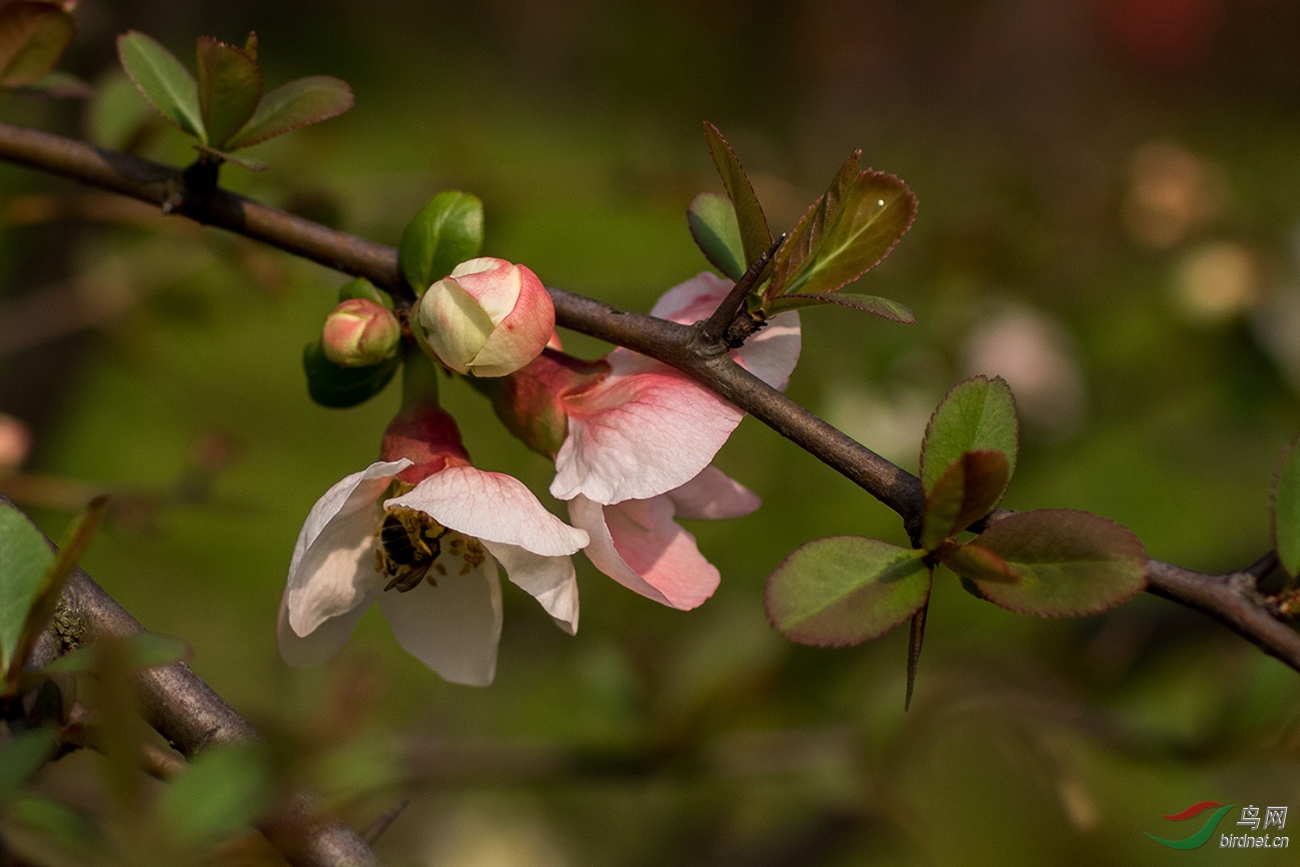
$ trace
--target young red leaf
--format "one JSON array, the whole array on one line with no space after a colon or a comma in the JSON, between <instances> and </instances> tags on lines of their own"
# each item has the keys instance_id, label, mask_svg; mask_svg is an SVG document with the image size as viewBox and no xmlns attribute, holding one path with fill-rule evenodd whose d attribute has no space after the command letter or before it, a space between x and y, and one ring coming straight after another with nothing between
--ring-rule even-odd
<instances>
[{"instance_id":1,"label":"young red leaf","mask_svg":"<svg viewBox=\"0 0 1300 867\"><path fill-rule=\"evenodd\" d=\"M196 40L197 72L197 85L202 119L207 133L207 145L215 149L221 149L227 140L242 128L254 114L262 95L263 77L254 57L242 49L219 41L211 37L201 36Z\"/></svg>"},{"instance_id":2,"label":"young red leaf","mask_svg":"<svg viewBox=\"0 0 1300 867\"><path fill-rule=\"evenodd\" d=\"M837 214L844 194L860 174L861 149L854 151L840 168L827 191L814 202L800 219L775 256L773 278L766 295L770 298L779 294L790 276L799 271L800 267L820 242L828 219Z\"/></svg>"},{"instance_id":3,"label":"young red leaf","mask_svg":"<svg viewBox=\"0 0 1300 867\"><path fill-rule=\"evenodd\" d=\"M16 0L0 7L0 86L16 87L34 84L51 72L75 33L75 24L71 15L57 4L29 0Z\"/></svg>"},{"instance_id":4,"label":"young red leaf","mask_svg":"<svg viewBox=\"0 0 1300 867\"><path fill-rule=\"evenodd\" d=\"M945 564L974 584L981 597L1008 610L1045 617L1078 616L1099 613L1129 600L1146 586L1147 553L1139 539L1123 526L1087 512L1071 510L1045 510L1020 513L998 520L973 541L941 556ZM1017 580L1006 581L1008 574Z\"/></svg>"},{"instance_id":5,"label":"young red leaf","mask_svg":"<svg viewBox=\"0 0 1300 867\"><path fill-rule=\"evenodd\" d=\"M739 281L746 271L745 255L734 207L727 197L709 193L700 193L693 198L688 208L687 215L689 229L694 240L708 261L726 276L735 281Z\"/></svg>"},{"instance_id":6,"label":"young red leaf","mask_svg":"<svg viewBox=\"0 0 1300 867\"><path fill-rule=\"evenodd\" d=\"M910 618L928 599L931 580L930 569L923 560L924 552L900 548L878 540L852 536L840 536L811 541L789 554L768 579L765 597L768 620L786 639L817 646L840 646L860 643L877 637Z\"/></svg>"},{"instance_id":7,"label":"young red leaf","mask_svg":"<svg viewBox=\"0 0 1300 867\"><path fill-rule=\"evenodd\" d=\"M225 150L235 150L253 145L301 127L336 116L350 109L354 103L353 92L345 82L329 76L309 76L288 83L265 94L251 120L225 143Z\"/></svg>"},{"instance_id":8,"label":"young red leaf","mask_svg":"<svg viewBox=\"0 0 1300 867\"><path fill-rule=\"evenodd\" d=\"M1276 472L1272 494L1272 528L1273 542L1280 564L1293 581L1300 573L1300 450L1294 440L1285 451Z\"/></svg>"},{"instance_id":9,"label":"young red leaf","mask_svg":"<svg viewBox=\"0 0 1300 867\"><path fill-rule=\"evenodd\" d=\"M157 41L143 33L132 31L118 37L117 44L120 61L127 74L149 103L165 117L183 131L198 138L203 144L207 142L198 95L197 82L180 61Z\"/></svg>"},{"instance_id":10,"label":"young red leaf","mask_svg":"<svg viewBox=\"0 0 1300 867\"><path fill-rule=\"evenodd\" d=\"M904 182L890 174L868 171L861 173L847 189L834 213L826 212L820 238L812 239L820 205L814 206L796 228L795 234L800 236L783 270L777 270L767 295L803 293L830 293L857 279L881 261L910 227L916 212L916 199ZM799 256L793 251L806 244L809 250L795 268L788 264Z\"/></svg>"},{"instance_id":11,"label":"young red leaf","mask_svg":"<svg viewBox=\"0 0 1300 867\"><path fill-rule=\"evenodd\" d=\"M704 125L706 141L711 155L733 205L740 230L746 265L751 264L771 247L773 239L764 214L749 179L730 145L714 125L706 121Z\"/></svg>"},{"instance_id":12,"label":"young red leaf","mask_svg":"<svg viewBox=\"0 0 1300 867\"><path fill-rule=\"evenodd\" d=\"M920 462L921 481L928 495L943 473L966 452L990 450L1002 452L1008 461L1008 479L1014 473L1018 444L1018 423L1013 396L1005 380L978 376L956 384L940 403L928 424L923 441Z\"/></svg>"},{"instance_id":13,"label":"young red leaf","mask_svg":"<svg viewBox=\"0 0 1300 867\"><path fill-rule=\"evenodd\" d=\"M933 550L949 536L964 529L993 510L1004 495L1010 479L1010 468L1005 454L999 451L986 450L963 453L960 459L950 464L928 493L920 542L922 549Z\"/></svg>"}]
</instances>

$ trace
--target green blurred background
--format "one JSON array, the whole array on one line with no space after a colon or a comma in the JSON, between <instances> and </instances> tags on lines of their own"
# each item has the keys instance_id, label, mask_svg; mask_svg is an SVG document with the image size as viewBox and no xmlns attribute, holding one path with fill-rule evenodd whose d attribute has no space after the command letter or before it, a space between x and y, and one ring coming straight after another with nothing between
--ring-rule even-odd
<instances>
[{"instance_id":1,"label":"green blurred background","mask_svg":"<svg viewBox=\"0 0 1300 867\"><path fill-rule=\"evenodd\" d=\"M497 683L482 691L447 685L401 652L373 612L339 660L320 671L288 671L275 652L273 623L293 540L310 505L332 482L370 462L397 397L391 390L357 411L322 410L307 399L299 359L345 278L314 265L20 169L0 165L0 408L30 425L36 446L21 473L0 481L55 536L88 493L105 488L121 496L84 566L148 627L190 640L197 672L266 731L299 733L330 727L330 694L369 689L357 743L399 749L399 767L347 802L347 819L360 828L405 796L413 800L376 849L393 864L506 865L1211 864L1226 858L1287 862L1280 853L1165 850L1146 838L1194 831L1159 817L1200 801L1300 807L1300 677L1204 617L1147 595L1103 617L1033 621L976 601L939 575L913 709L903 713L905 629L859 648L819 651L782 642L763 618L762 581L787 551L816 536L855 532L906 544L895 515L751 419L717 460L768 504L745 519L689 527L724 576L715 598L690 614L663 609L581 565L582 630L564 637L529 597L509 587ZM1300 6L1281 0L811 0L791 3L443 2L86 2L64 68L112 88L114 34L143 29L188 61L199 33L238 43L255 28L269 85L320 72L352 83L356 109L253 150L271 171L224 170L226 186L387 244L431 194L450 187L475 192L487 205L487 253L526 263L547 283L639 310L706 265L687 234L683 211L694 192L720 189L702 142L700 120L716 122L744 160L775 229L789 228L855 146L869 165L903 176L921 201L914 229L859 289L908 303L920 320L910 328L832 308L804 313L804 354L788 393L910 470L928 414L950 384L972 372L1006 375L1022 405L1023 455L1007 506L1085 508L1128 525L1157 557L1209 572L1245 567L1269 548L1268 487L1278 454L1300 425ZM86 103L3 95L0 118L86 137L180 165L193 158L184 139L159 126L132 136L136 95ZM478 466L517 474L543 496L552 467L503 435L483 400L458 381L444 390ZM599 343L565 334L570 349L595 356Z\"/></svg>"}]
</instances>

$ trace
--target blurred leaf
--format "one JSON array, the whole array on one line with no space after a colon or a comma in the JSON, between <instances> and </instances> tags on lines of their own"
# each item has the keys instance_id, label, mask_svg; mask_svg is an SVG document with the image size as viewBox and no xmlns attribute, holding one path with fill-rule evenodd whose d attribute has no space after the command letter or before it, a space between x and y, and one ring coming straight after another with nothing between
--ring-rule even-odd
<instances>
[{"instance_id":1,"label":"blurred leaf","mask_svg":"<svg viewBox=\"0 0 1300 867\"><path fill-rule=\"evenodd\" d=\"M262 95L263 77L255 59L242 49L222 42L212 37L200 36L196 42L198 96L204 127L207 132L207 144L218 149L247 123L256 110Z\"/></svg>"},{"instance_id":2,"label":"blurred leaf","mask_svg":"<svg viewBox=\"0 0 1300 867\"><path fill-rule=\"evenodd\" d=\"M118 37L117 43L119 57L123 68L136 86L154 108L183 131L198 138L203 143L208 143L199 102L197 82L180 61L157 41L143 33L131 31Z\"/></svg>"},{"instance_id":3,"label":"blurred leaf","mask_svg":"<svg viewBox=\"0 0 1300 867\"><path fill-rule=\"evenodd\" d=\"M953 462L934 484L927 496L920 542L922 549L933 550L949 536L964 529L993 510L1004 495L1010 479L1010 469L1005 453L987 450L963 453L958 461Z\"/></svg>"},{"instance_id":4,"label":"blurred leaf","mask_svg":"<svg viewBox=\"0 0 1300 867\"><path fill-rule=\"evenodd\" d=\"M766 308L768 314L772 315L786 310L830 304L837 305L869 313L903 324L915 324L915 314L903 304L883 297L855 293L837 292L833 294L804 293L780 296L771 301Z\"/></svg>"},{"instance_id":5,"label":"blurred leaf","mask_svg":"<svg viewBox=\"0 0 1300 867\"><path fill-rule=\"evenodd\" d=\"M347 83L329 76L308 76L288 83L265 94L250 121L224 144L226 150L236 150L250 146L310 124L336 116L352 108L354 101L352 90Z\"/></svg>"},{"instance_id":6,"label":"blurred leaf","mask_svg":"<svg viewBox=\"0 0 1300 867\"><path fill-rule=\"evenodd\" d=\"M726 196L710 193L700 193L692 199L687 212L688 224L692 237L709 262L723 274L734 281L738 281L746 271L745 256L734 206Z\"/></svg>"},{"instance_id":7,"label":"blurred leaf","mask_svg":"<svg viewBox=\"0 0 1300 867\"><path fill-rule=\"evenodd\" d=\"M193 648L182 639L158 633L143 632L115 639L120 645L126 667L133 672L150 668L163 667L191 659L193 655ZM49 673L86 673L94 671L99 663L98 656L98 643L91 643L57 658L45 666L43 670Z\"/></svg>"},{"instance_id":8,"label":"blurred leaf","mask_svg":"<svg viewBox=\"0 0 1300 867\"><path fill-rule=\"evenodd\" d=\"M1147 554L1141 542L1125 527L1095 515L1077 510L1045 510L1020 513L998 520L974 540L940 556L945 564L974 584L978 596L1008 610L1045 617L1076 616L1099 613L1132 598L1146 586Z\"/></svg>"},{"instance_id":9,"label":"blurred leaf","mask_svg":"<svg viewBox=\"0 0 1300 867\"><path fill-rule=\"evenodd\" d=\"M363 367L344 368L330 361L324 354L319 341L314 341L305 347L303 361L310 396L314 401L323 406L334 408L345 408L357 405L382 391L401 365L402 359L401 353L379 364Z\"/></svg>"},{"instance_id":10,"label":"blurred leaf","mask_svg":"<svg viewBox=\"0 0 1300 867\"><path fill-rule=\"evenodd\" d=\"M1297 447L1297 441L1293 441L1285 451L1275 476L1272 494L1272 521L1273 541L1279 561L1286 573L1293 579L1300 575L1300 451Z\"/></svg>"},{"instance_id":11,"label":"blurred leaf","mask_svg":"<svg viewBox=\"0 0 1300 867\"><path fill-rule=\"evenodd\" d=\"M38 80L24 87L25 91L37 92L56 98L69 98L84 99L92 97L96 90L88 83L73 75L59 70L53 70Z\"/></svg>"},{"instance_id":12,"label":"blurred leaf","mask_svg":"<svg viewBox=\"0 0 1300 867\"><path fill-rule=\"evenodd\" d=\"M138 89L129 77L119 70L113 70L97 82L94 95L88 106L86 123L91 140L97 144L119 150L128 150L137 142L146 128L157 120L157 114L148 102L140 99Z\"/></svg>"},{"instance_id":13,"label":"blurred leaf","mask_svg":"<svg viewBox=\"0 0 1300 867\"><path fill-rule=\"evenodd\" d=\"M8 671L13 664L22 640L24 628L38 593L56 559L44 536L24 514L11 505L0 503L0 583L0 670Z\"/></svg>"},{"instance_id":14,"label":"blurred leaf","mask_svg":"<svg viewBox=\"0 0 1300 867\"><path fill-rule=\"evenodd\" d=\"M92 824L78 812L45 796L23 793L4 809L0 817L0 839L16 854L32 863L50 867L93 867L111 862L111 849Z\"/></svg>"},{"instance_id":15,"label":"blurred leaf","mask_svg":"<svg viewBox=\"0 0 1300 867\"><path fill-rule=\"evenodd\" d=\"M75 24L71 15L58 5L46 2L31 2L27 0L14 0L0 7L0 86L14 87L34 84L47 76L58 62L75 32Z\"/></svg>"},{"instance_id":16,"label":"blurred leaf","mask_svg":"<svg viewBox=\"0 0 1300 867\"><path fill-rule=\"evenodd\" d=\"M1015 470L1018 443L1018 424L1014 400L1006 381L978 376L959 383L952 388L940 403L928 424L923 441L920 462L921 481L928 494L943 473L966 452L990 450L1001 451L1008 460L1008 480Z\"/></svg>"},{"instance_id":17,"label":"blurred leaf","mask_svg":"<svg viewBox=\"0 0 1300 867\"><path fill-rule=\"evenodd\" d=\"M891 174L863 171L845 191L835 211L826 213L820 238L813 240L812 235L820 203L804 216L787 243L795 242L791 255L783 261L779 255L773 280L766 294L770 297L781 294L806 293L830 293L855 280L882 260L911 225L916 213L916 199L906 184ZM810 248L805 255L792 252L805 245ZM797 267L789 264L798 259Z\"/></svg>"},{"instance_id":18,"label":"blurred leaf","mask_svg":"<svg viewBox=\"0 0 1300 867\"><path fill-rule=\"evenodd\" d=\"M781 635L800 643L821 646L840 646L860 643L875 638L905 621L927 602L931 581L930 568L921 560L925 552L900 548L878 540L852 536L840 536L811 541L789 554L768 579L765 597L768 619Z\"/></svg>"},{"instance_id":19,"label":"blurred leaf","mask_svg":"<svg viewBox=\"0 0 1300 867\"><path fill-rule=\"evenodd\" d=\"M0 800L7 799L40 770L56 753L60 740L58 732L52 728L42 727L21 732L0 750Z\"/></svg>"},{"instance_id":20,"label":"blurred leaf","mask_svg":"<svg viewBox=\"0 0 1300 867\"><path fill-rule=\"evenodd\" d=\"M392 742L376 731L352 739L336 748L327 752L318 759L313 774L314 787L334 803L351 800L390 786L402 779L404 769L399 758L400 752Z\"/></svg>"},{"instance_id":21,"label":"blurred leaf","mask_svg":"<svg viewBox=\"0 0 1300 867\"><path fill-rule=\"evenodd\" d=\"M28 610L14 655L5 671L6 684L12 685L16 683L31 650L46 625L53 616L64 586L77 567L78 562L93 539L100 525L108 500L107 496L99 496L92 500L74 523L59 548L56 558L44 576Z\"/></svg>"},{"instance_id":22,"label":"blurred leaf","mask_svg":"<svg viewBox=\"0 0 1300 867\"><path fill-rule=\"evenodd\" d=\"M245 53L256 62L259 45L258 37L255 31L250 31L243 49Z\"/></svg>"},{"instance_id":23,"label":"blurred leaf","mask_svg":"<svg viewBox=\"0 0 1300 867\"><path fill-rule=\"evenodd\" d=\"M399 247L401 269L411 287L419 296L438 280L448 275L458 264L477 257L483 242L483 209L481 201L472 194L456 191L445 191L434 196L415 216L405 228Z\"/></svg>"},{"instance_id":24,"label":"blurred leaf","mask_svg":"<svg viewBox=\"0 0 1300 867\"><path fill-rule=\"evenodd\" d=\"M707 146L733 205L743 249L746 266L753 263L771 247L773 239L767 222L749 179L730 145L714 125L706 121L704 127Z\"/></svg>"},{"instance_id":25,"label":"blurred leaf","mask_svg":"<svg viewBox=\"0 0 1300 867\"><path fill-rule=\"evenodd\" d=\"M196 846L215 843L240 833L271 806L273 781L264 749L252 744L222 744L210 748L191 761L159 794L156 808L161 827L166 828L170 840L182 846Z\"/></svg>"},{"instance_id":26,"label":"blurred leaf","mask_svg":"<svg viewBox=\"0 0 1300 867\"><path fill-rule=\"evenodd\" d=\"M339 290L338 297L339 303L356 298L372 301L383 306L391 312L394 308L394 303L391 295L379 289L375 285L365 278L357 278L342 285Z\"/></svg>"}]
</instances>

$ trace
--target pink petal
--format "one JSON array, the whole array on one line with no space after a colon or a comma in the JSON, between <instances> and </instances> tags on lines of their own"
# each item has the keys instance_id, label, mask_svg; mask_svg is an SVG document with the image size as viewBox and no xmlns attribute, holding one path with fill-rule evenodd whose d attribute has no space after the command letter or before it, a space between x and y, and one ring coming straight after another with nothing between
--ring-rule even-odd
<instances>
[{"instance_id":1,"label":"pink petal","mask_svg":"<svg viewBox=\"0 0 1300 867\"><path fill-rule=\"evenodd\" d=\"M729 293L733 283L710 272L702 272L696 276L666 291L651 309L650 315L682 324L690 324L709 317Z\"/></svg>"},{"instance_id":2,"label":"pink petal","mask_svg":"<svg viewBox=\"0 0 1300 867\"><path fill-rule=\"evenodd\" d=\"M277 625L277 643L282 657L288 665L295 667L306 667L319 665L331 658L348 639L367 609L364 605L323 621L313 630L304 636L299 636L289 624L287 599L282 596Z\"/></svg>"},{"instance_id":3,"label":"pink petal","mask_svg":"<svg viewBox=\"0 0 1300 867\"><path fill-rule=\"evenodd\" d=\"M569 416L569 434L556 457L557 474L550 490L555 497L566 500L581 495L603 504L653 497L686 483L707 466L743 417L742 412L707 389L668 367L658 364L658 369L633 376L611 376L587 392L565 399Z\"/></svg>"},{"instance_id":4,"label":"pink petal","mask_svg":"<svg viewBox=\"0 0 1300 867\"><path fill-rule=\"evenodd\" d=\"M503 543L546 556L570 555L588 544L587 534L566 524L547 511L523 483L508 475L484 471L466 465L445 469L430 476L405 495L386 501L385 506L399 505L425 512L445 526L488 543Z\"/></svg>"},{"instance_id":5,"label":"pink petal","mask_svg":"<svg viewBox=\"0 0 1300 867\"><path fill-rule=\"evenodd\" d=\"M761 504L761 498L713 466L709 466L693 479L667 494L674 506L676 517L688 519L705 519L716 520L734 518L753 513Z\"/></svg>"},{"instance_id":6,"label":"pink petal","mask_svg":"<svg viewBox=\"0 0 1300 867\"><path fill-rule=\"evenodd\" d=\"M647 500L622 502L612 506L603 506L581 496L569 501L570 520L590 533L592 541L585 551L592 562L600 571L632 590L651 599L681 610L697 607L714 593L721 575L700 553L694 537L673 521L673 506L666 496Z\"/></svg>"},{"instance_id":7,"label":"pink petal","mask_svg":"<svg viewBox=\"0 0 1300 867\"><path fill-rule=\"evenodd\" d=\"M380 595L379 604L398 643L412 655L448 681L473 686L487 686L494 677L498 643L502 624L502 603L496 563L490 557L466 575L437 576L437 587L425 581L408 592L389 591Z\"/></svg>"},{"instance_id":8,"label":"pink petal","mask_svg":"<svg viewBox=\"0 0 1300 867\"><path fill-rule=\"evenodd\" d=\"M579 604L575 569L570 556L548 557L535 554L517 546L485 541L484 545L503 567L511 581L534 597L562 629L572 636L577 632Z\"/></svg>"},{"instance_id":9,"label":"pink petal","mask_svg":"<svg viewBox=\"0 0 1300 867\"><path fill-rule=\"evenodd\" d=\"M291 561L284 599L289 623L299 637L307 636L328 619L339 616L367 603L377 590L378 575L373 561L374 535L380 521L381 511L377 502L394 475L410 465L408 459L390 462L378 462L358 473L351 474L329 489L311 509L298 538Z\"/></svg>"}]
</instances>

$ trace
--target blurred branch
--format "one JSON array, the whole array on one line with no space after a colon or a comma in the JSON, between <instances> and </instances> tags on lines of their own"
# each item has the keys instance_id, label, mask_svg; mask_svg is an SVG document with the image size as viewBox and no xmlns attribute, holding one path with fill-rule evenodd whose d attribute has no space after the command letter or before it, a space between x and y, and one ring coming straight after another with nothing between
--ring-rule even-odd
<instances>
[{"instance_id":1,"label":"blurred branch","mask_svg":"<svg viewBox=\"0 0 1300 867\"><path fill-rule=\"evenodd\" d=\"M900 514L911 537L917 536L925 498L919 479L860 444L731 361L725 345L705 338L702 325L686 326L623 310L598 301L552 288L557 324L645 354L678 368L788 438ZM201 223L221 227L355 276L361 276L400 295L410 294L402 279L396 249L341 232L219 189L202 210L186 209L183 214ZM0 123L0 158L162 206L177 188L181 170L41 131ZM1206 613L1294 669L1300 672L1300 634L1277 618L1248 575L1215 577L1152 560L1149 565L1149 592Z\"/></svg>"},{"instance_id":2,"label":"blurred branch","mask_svg":"<svg viewBox=\"0 0 1300 867\"><path fill-rule=\"evenodd\" d=\"M189 759L213 745L254 740L258 737L250 725L183 662L138 672L139 700L146 720L178 751ZM294 867L360 867L379 864L370 850L356 834L337 820L320 821L321 799L312 793L302 792L292 795L285 809L260 829ZM48 631L55 638L37 653L48 657L52 651L66 652L99 639L124 637L145 631L143 627L86 573L78 568L68 581ZM2 495L0 502L9 503Z\"/></svg>"}]
</instances>

